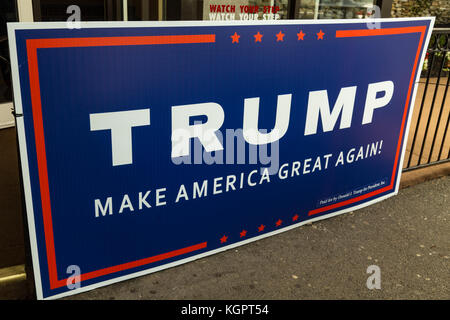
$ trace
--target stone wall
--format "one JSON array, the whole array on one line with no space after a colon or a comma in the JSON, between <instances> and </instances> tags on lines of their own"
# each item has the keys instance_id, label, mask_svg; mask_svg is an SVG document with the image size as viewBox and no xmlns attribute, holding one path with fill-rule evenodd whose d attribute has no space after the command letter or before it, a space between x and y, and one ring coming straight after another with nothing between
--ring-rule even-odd
<instances>
[{"instance_id":1,"label":"stone wall","mask_svg":"<svg viewBox=\"0 0 450 320\"><path fill-rule=\"evenodd\" d=\"M429 16L436 16L435 26L442 26L450 27L450 0L393 0L391 13L392 17L406 17Z\"/></svg>"}]
</instances>

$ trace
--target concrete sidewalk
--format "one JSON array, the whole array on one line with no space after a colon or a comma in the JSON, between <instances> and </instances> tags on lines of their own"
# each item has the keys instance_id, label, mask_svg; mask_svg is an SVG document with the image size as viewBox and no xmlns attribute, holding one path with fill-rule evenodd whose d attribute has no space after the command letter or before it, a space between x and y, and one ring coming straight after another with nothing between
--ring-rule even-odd
<instances>
[{"instance_id":1,"label":"concrete sidewalk","mask_svg":"<svg viewBox=\"0 0 450 320\"><path fill-rule=\"evenodd\" d=\"M302 227L234 249L173 268L71 297L65 299L450 299L450 177L446 176L401 190L398 196L360 210ZM378 265L381 270L381 290L369 290L366 286L368 275L366 271L369 265Z\"/></svg>"},{"instance_id":2,"label":"concrete sidewalk","mask_svg":"<svg viewBox=\"0 0 450 320\"><path fill-rule=\"evenodd\" d=\"M397 196L363 209L301 227L240 247L183 265L74 296L64 299L282 299L450 299L450 175L400 190ZM24 280L0 285L0 299L26 299L26 286ZM381 290L367 290L366 282L369 275L366 271L369 265L378 265L381 270Z\"/></svg>"}]
</instances>

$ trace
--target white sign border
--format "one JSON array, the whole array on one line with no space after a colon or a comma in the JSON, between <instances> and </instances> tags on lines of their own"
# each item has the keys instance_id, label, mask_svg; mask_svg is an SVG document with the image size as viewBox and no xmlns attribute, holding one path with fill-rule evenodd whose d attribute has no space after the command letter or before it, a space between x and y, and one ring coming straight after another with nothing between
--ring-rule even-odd
<instances>
[{"instance_id":1,"label":"white sign border","mask_svg":"<svg viewBox=\"0 0 450 320\"><path fill-rule=\"evenodd\" d=\"M299 227L305 224L325 219L363 208L398 194L402 167L406 148L409 129L414 107L415 99L423 63L434 25L435 17L417 17L412 18L391 18L357 19L309 20L276 20L234 21L158 21L132 22L128 21L124 22L80 22L81 28L137 28L160 27L184 27L219 26L290 25L332 24L373 23L416 21L429 21L430 23L419 64L416 71L417 73L412 96L410 101L409 114L404 134L403 143L399 165L395 190L388 194L361 204L301 222L258 236L190 257L152 268L78 288L44 298L41 283L39 258L37 244L29 168L26 144L26 135L23 117L16 117L16 124L19 143L20 158L23 180L26 211L31 249L36 292L37 299L51 300L73 295L88 291L115 283L160 271L202 258L271 236ZM15 30L40 29L64 29L68 30L66 22L32 22L7 23L11 63L12 81L13 79L14 106L16 114L22 114L22 103L15 34Z\"/></svg>"}]
</instances>

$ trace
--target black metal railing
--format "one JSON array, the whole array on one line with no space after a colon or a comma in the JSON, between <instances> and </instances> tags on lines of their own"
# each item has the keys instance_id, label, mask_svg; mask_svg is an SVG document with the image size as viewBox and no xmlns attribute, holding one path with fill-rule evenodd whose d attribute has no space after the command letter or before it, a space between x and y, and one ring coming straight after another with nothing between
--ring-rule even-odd
<instances>
[{"instance_id":1,"label":"black metal railing","mask_svg":"<svg viewBox=\"0 0 450 320\"><path fill-rule=\"evenodd\" d=\"M450 136L449 132L450 112L450 99L447 99L450 76L450 46L449 42L450 28L438 28L433 30L426 56L418 88L416 100L416 106L413 115L403 167L403 171L406 171L444 162L450 161Z\"/></svg>"}]
</instances>

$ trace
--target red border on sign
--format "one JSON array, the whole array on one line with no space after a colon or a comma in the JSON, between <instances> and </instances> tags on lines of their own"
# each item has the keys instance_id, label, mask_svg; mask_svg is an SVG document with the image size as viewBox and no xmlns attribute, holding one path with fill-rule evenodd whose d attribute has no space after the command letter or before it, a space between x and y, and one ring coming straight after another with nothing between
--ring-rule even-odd
<instances>
[{"instance_id":1,"label":"red border on sign","mask_svg":"<svg viewBox=\"0 0 450 320\"><path fill-rule=\"evenodd\" d=\"M413 33L419 33L421 34L412 72L409 85L407 97L406 99L402 121L393 169L390 184L387 186L360 196L337 203L312 210L308 212L308 217L317 214L357 202L382 193L391 190L394 186L395 175L399 160L402 137L405 125L407 112L410 100L412 87L414 82L414 77L416 73L417 65L419 59L426 28L426 26L415 26L413 27L403 27L397 28L375 29L347 30L336 30L336 38L359 37L386 35L393 35Z\"/></svg>"},{"instance_id":2,"label":"red border on sign","mask_svg":"<svg viewBox=\"0 0 450 320\"><path fill-rule=\"evenodd\" d=\"M52 289L58 288L66 285L67 279L59 280L57 274L56 256L55 251L50 197L47 165L40 90L37 49L44 48L85 47L134 45L184 44L203 43L215 43L215 34L206 34L204 35L179 35L157 36L115 37L74 38L34 39L30 39L26 40L30 84L31 102L32 106L38 171L40 188L43 219L50 287ZM198 244L155 256L98 270L80 275L81 281L136 267L177 256L205 248L207 247L207 242L203 242Z\"/></svg>"},{"instance_id":3,"label":"red border on sign","mask_svg":"<svg viewBox=\"0 0 450 320\"><path fill-rule=\"evenodd\" d=\"M35 135L35 139L40 190L49 277L51 289L55 289L66 285L67 279L59 280L57 274L57 270L50 198L47 165L40 90L37 49L46 48L83 47L115 46L130 45L186 44L201 43L215 43L215 34L206 34L204 35L179 35L157 36L115 37L69 38L37 39L26 39L32 111ZM412 87L425 32L427 26L392 28L385 29L336 30L336 38L387 35L414 33L421 32L420 39L409 86L396 154L390 185L364 195L334 204L309 211L309 216L357 202L392 189L394 184L395 173L398 165L401 144ZM207 241L195 245L154 256L86 273L80 275L81 281L90 279L159 261L202 249L207 247Z\"/></svg>"}]
</instances>

